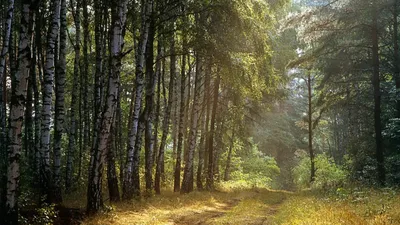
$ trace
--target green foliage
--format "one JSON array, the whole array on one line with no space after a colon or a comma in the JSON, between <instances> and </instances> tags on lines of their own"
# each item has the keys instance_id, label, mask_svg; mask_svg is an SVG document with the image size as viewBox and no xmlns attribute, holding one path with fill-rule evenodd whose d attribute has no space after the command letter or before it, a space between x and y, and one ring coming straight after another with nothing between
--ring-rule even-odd
<instances>
[{"instance_id":1,"label":"green foliage","mask_svg":"<svg viewBox=\"0 0 400 225\"><path fill-rule=\"evenodd\" d=\"M312 185L313 188L328 188L340 186L344 184L348 176L348 172L341 166L335 164L332 159L328 157L324 154L318 154L315 159L316 172L316 176L315 180ZM310 159L307 154L300 157L299 163L293 170L294 181L299 189L303 189L309 187L310 177Z\"/></svg>"},{"instance_id":2,"label":"green foliage","mask_svg":"<svg viewBox=\"0 0 400 225\"><path fill-rule=\"evenodd\" d=\"M35 209L33 213L33 217L28 219L20 214L18 220L19 220L19 224L26 225L52 225L58 216L58 212L55 209L55 205L53 204L49 204L45 203L39 208Z\"/></svg>"},{"instance_id":3,"label":"green foliage","mask_svg":"<svg viewBox=\"0 0 400 225\"><path fill-rule=\"evenodd\" d=\"M259 151L257 145L253 145L248 153L240 158L236 158L236 163L233 163L234 168L231 174L232 182L239 184L239 186L248 187L272 187L276 185L275 183L276 179L280 172L280 169L277 164L274 158L267 156L263 153Z\"/></svg>"},{"instance_id":4,"label":"green foliage","mask_svg":"<svg viewBox=\"0 0 400 225\"><path fill-rule=\"evenodd\" d=\"M55 205L53 204L45 204L40 208L36 209L37 215L34 216L33 220L33 224L49 225L53 224L54 221L57 217L57 212L55 209Z\"/></svg>"}]
</instances>

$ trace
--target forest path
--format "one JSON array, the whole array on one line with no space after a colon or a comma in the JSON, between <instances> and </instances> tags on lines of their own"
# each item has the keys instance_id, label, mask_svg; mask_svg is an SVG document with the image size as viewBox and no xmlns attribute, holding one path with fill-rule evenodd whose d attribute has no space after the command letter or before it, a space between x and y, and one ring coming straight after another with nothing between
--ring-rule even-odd
<instances>
[{"instance_id":1,"label":"forest path","mask_svg":"<svg viewBox=\"0 0 400 225\"><path fill-rule=\"evenodd\" d=\"M282 191L276 191L264 189L243 189L229 192L195 192L185 195L181 195L177 193L166 192L160 196L156 196L140 202L124 203L116 205L114 210L109 213L85 220L83 224L87 225L91 224L114 225L147 224L189 225L222 224L263 224L265 225L272 224L273 217L278 211L280 206L291 193Z\"/></svg>"}]
</instances>

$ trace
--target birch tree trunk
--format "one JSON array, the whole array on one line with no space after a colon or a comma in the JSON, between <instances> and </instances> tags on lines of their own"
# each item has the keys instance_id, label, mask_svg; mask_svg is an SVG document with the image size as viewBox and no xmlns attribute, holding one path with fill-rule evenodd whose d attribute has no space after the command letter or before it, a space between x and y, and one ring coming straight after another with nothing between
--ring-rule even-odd
<instances>
[{"instance_id":1,"label":"birch tree trunk","mask_svg":"<svg viewBox=\"0 0 400 225\"><path fill-rule=\"evenodd\" d=\"M40 172L41 156L40 152L41 152L40 144L41 132L41 105L40 100L41 96L40 94L42 89L41 85L43 77L42 66L44 61L41 56L42 49L41 30L43 22L43 14L39 9L43 7L40 4L35 10L36 18L36 22L34 30L35 34L35 41L33 51L33 63L37 65L37 70L34 67L33 71L37 71L37 77L36 78L36 74L32 74L31 79L32 77L32 82L34 90L35 106L35 162L34 170L35 176L35 180L32 184L37 195L40 191L41 177ZM37 198L40 199L40 196Z\"/></svg>"},{"instance_id":2,"label":"birch tree trunk","mask_svg":"<svg viewBox=\"0 0 400 225\"><path fill-rule=\"evenodd\" d=\"M183 145L185 114L185 96L186 76L185 72L186 73L185 69L186 63L186 55L183 55L182 58L181 78L180 83L181 81L180 92L180 103L179 120L178 137L177 150L175 166L174 177L174 192L179 192L181 183L180 180L181 176L182 152ZM187 51L185 41L186 43L185 35L184 37L183 52Z\"/></svg>"},{"instance_id":3,"label":"birch tree trunk","mask_svg":"<svg viewBox=\"0 0 400 225\"><path fill-rule=\"evenodd\" d=\"M99 122L101 118L101 112L100 114L102 99L102 88L103 66L103 48L105 48L102 42L104 29L103 28L103 23L102 8L102 0L94 0L94 5L95 11L94 9L95 19L95 46L96 58L95 69L94 100L94 107L93 134L96 134L95 130L98 130ZM95 136L93 139L93 145L94 145L96 138Z\"/></svg>"},{"instance_id":4,"label":"birch tree trunk","mask_svg":"<svg viewBox=\"0 0 400 225\"><path fill-rule=\"evenodd\" d=\"M20 170L20 164L19 164L21 153L22 139L21 141L22 133L22 127L24 115L24 110L27 93L27 88L29 76L31 55L30 49L32 33L28 33L30 20L30 12L31 0L24 0L22 3L22 11L20 29L20 36L18 52L18 67L16 72L12 77L12 92L10 109L9 130L8 160L7 177L6 215L5 224L18 224L18 198Z\"/></svg>"},{"instance_id":5,"label":"birch tree trunk","mask_svg":"<svg viewBox=\"0 0 400 225\"><path fill-rule=\"evenodd\" d=\"M110 202L118 202L120 201L120 197L118 184L118 180L116 171L115 160L115 144L114 146L116 136L110 135L109 139L108 139L107 160L107 181L109 193ZM115 128L115 123L111 126L111 130L110 133L113 134L116 127Z\"/></svg>"},{"instance_id":6,"label":"birch tree trunk","mask_svg":"<svg viewBox=\"0 0 400 225\"><path fill-rule=\"evenodd\" d=\"M138 151L135 148L135 144L138 131L139 118L142 106L142 98L144 86L144 76L143 69L145 58L145 52L148 38L150 23L149 17L151 16L152 10L153 0L148 0L143 3L141 15L142 21L139 43L138 44L136 62L136 82L135 99L132 120L132 127L128 128L130 129L128 141L127 158L125 169L125 176L123 184L123 198L128 200L132 198L134 193L132 177L133 171L133 164L138 162L134 162L134 151Z\"/></svg>"},{"instance_id":7,"label":"birch tree trunk","mask_svg":"<svg viewBox=\"0 0 400 225\"><path fill-rule=\"evenodd\" d=\"M55 105L55 116L54 139L54 187L53 192L54 196L53 202L58 203L62 202L61 189L61 146L62 138L64 131L64 103L65 105L64 97L64 93L66 78L66 47L67 35L66 33L67 29L66 12L67 14L66 4L66 0L61 0L60 19L60 43L59 54L58 67L56 71L56 83L55 90L56 94Z\"/></svg>"},{"instance_id":8,"label":"birch tree trunk","mask_svg":"<svg viewBox=\"0 0 400 225\"><path fill-rule=\"evenodd\" d=\"M132 196L137 198L140 197L141 190L140 183L140 155L142 144L143 137L143 133L145 128L145 122L144 113L142 112L139 118L139 121L137 134L134 148L133 159L132 178L131 176L132 182L131 190L132 192Z\"/></svg>"},{"instance_id":9,"label":"birch tree trunk","mask_svg":"<svg viewBox=\"0 0 400 225\"><path fill-rule=\"evenodd\" d=\"M2 152L7 148L7 142L6 119L6 100L5 95L6 91L6 87L5 80L6 82L5 71L6 57L9 50L10 38L12 22L14 9L14 0L9 0L6 15L5 23L3 40L2 47L0 54L0 148ZM0 155L2 159L6 158L6 154ZM3 168L0 168L0 172L3 172Z\"/></svg>"},{"instance_id":10,"label":"birch tree trunk","mask_svg":"<svg viewBox=\"0 0 400 225\"><path fill-rule=\"evenodd\" d=\"M180 193L188 193L193 191L194 167L194 153L196 145L197 138L198 122L200 110L200 99L199 101L201 88L202 65L201 59L197 56L196 66L195 83L195 90L193 96L193 104L191 116L191 122L189 138L189 144L187 154L187 159L185 164L184 173L181 190Z\"/></svg>"},{"instance_id":11,"label":"birch tree trunk","mask_svg":"<svg viewBox=\"0 0 400 225\"><path fill-rule=\"evenodd\" d=\"M57 56L55 54L57 46L56 45L58 37L59 30L60 16L60 7L61 5L60 0L53 0L52 3L53 8L47 36L46 57L45 61L43 90L43 97L42 101L43 103L41 117L42 115L41 128L41 175L42 177L41 182L41 186L42 194L46 195L46 201L50 202L52 197L51 194L51 178L52 172L50 166L50 136L51 114L53 87L55 68L55 60Z\"/></svg>"},{"instance_id":12,"label":"birch tree trunk","mask_svg":"<svg viewBox=\"0 0 400 225\"><path fill-rule=\"evenodd\" d=\"M96 143L91 151L91 155L89 173L87 201L87 214L95 214L103 207L102 192L102 183L103 165L105 160L107 145L111 127L117 106L118 102L118 95L120 83L120 74L121 66L122 50L124 43L124 31L126 22L127 0L118 0L113 4L112 23L112 31L110 45L111 55L108 85L108 92L106 101L100 124L100 128L98 132Z\"/></svg>"}]
</instances>

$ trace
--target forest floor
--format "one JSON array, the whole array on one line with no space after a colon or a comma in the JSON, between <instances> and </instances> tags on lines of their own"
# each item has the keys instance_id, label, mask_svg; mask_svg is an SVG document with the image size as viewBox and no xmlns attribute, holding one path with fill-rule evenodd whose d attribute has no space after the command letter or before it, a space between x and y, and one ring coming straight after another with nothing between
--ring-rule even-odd
<instances>
[{"instance_id":1,"label":"forest floor","mask_svg":"<svg viewBox=\"0 0 400 225\"><path fill-rule=\"evenodd\" d=\"M390 224L400 224L400 196L395 190L357 190L347 191L340 189L336 190L334 194L309 191L295 193L283 191L276 191L264 189L253 188L224 192L195 192L185 195L169 192L138 202L122 203L113 206L109 212L84 220L83 225L102 225L161 224L191 225L210 224L262 224L266 225L285 224L299 224L303 225L318 224L332 224L355 225L373 224L377 225Z\"/></svg>"}]
</instances>

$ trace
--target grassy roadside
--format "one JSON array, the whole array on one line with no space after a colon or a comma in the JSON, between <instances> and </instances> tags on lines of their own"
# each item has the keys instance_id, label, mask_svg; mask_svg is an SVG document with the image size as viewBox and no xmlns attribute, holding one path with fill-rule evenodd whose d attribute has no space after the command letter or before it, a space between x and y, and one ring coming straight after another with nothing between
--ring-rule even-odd
<instances>
[{"instance_id":1,"label":"grassy roadside","mask_svg":"<svg viewBox=\"0 0 400 225\"><path fill-rule=\"evenodd\" d=\"M333 193L325 194L310 191L298 193L288 198L284 203L280 205L279 209L274 217L273 224L294 225L355 225L377 225L400 224L400 196L397 191L389 189L378 190L374 189L357 189L349 190L339 189Z\"/></svg>"}]
</instances>

